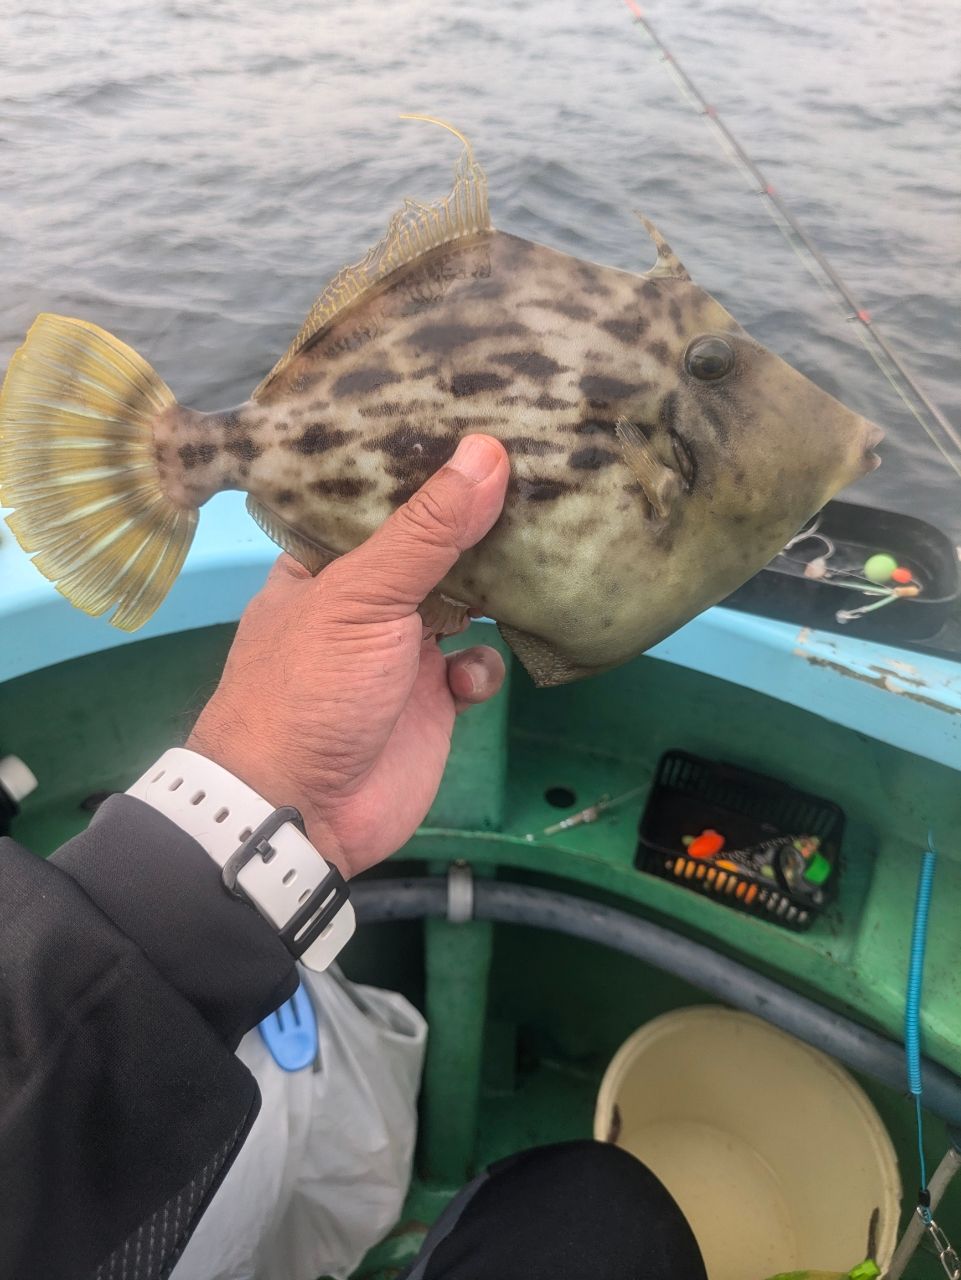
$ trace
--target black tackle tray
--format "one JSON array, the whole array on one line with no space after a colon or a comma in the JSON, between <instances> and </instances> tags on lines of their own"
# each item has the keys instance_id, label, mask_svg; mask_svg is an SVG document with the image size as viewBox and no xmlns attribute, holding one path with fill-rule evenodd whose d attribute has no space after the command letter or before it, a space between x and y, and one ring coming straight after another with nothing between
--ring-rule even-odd
<instances>
[{"instance_id":1,"label":"black tackle tray","mask_svg":"<svg viewBox=\"0 0 961 1280\"><path fill-rule=\"evenodd\" d=\"M829 579L804 578L804 561L821 553L819 544L798 544L788 552L783 552L723 602L725 606L811 627L894 643L928 639L936 635L961 602L961 565L951 540L940 530L918 518L834 500L823 507L818 533L833 541L837 550L828 562L834 568L859 573L869 556L885 551L910 570L922 590L918 597L901 599L847 623L837 623L836 612L872 602L856 590Z\"/></svg>"},{"instance_id":2,"label":"black tackle tray","mask_svg":"<svg viewBox=\"0 0 961 1280\"><path fill-rule=\"evenodd\" d=\"M712 898L732 908L798 930L808 929L821 910L836 898L845 815L834 802L798 790L781 781L728 763L711 761L680 750L670 750L661 757L641 820L635 865L645 871ZM724 834L727 850L747 848L781 836L817 836L821 843L820 853L831 863L831 874L822 887L820 904L800 900L782 884L774 886L753 881L759 892L749 893L750 876L732 872L709 876L710 861L688 858L681 838L710 828Z\"/></svg>"}]
</instances>

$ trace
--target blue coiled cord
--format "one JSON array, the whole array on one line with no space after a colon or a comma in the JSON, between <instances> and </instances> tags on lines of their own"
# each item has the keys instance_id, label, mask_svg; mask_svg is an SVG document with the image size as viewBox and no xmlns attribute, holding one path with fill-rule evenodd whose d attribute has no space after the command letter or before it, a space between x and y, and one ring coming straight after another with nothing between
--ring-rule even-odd
<instances>
[{"instance_id":1,"label":"blue coiled cord","mask_svg":"<svg viewBox=\"0 0 961 1280\"><path fill-rule=\"evenodd\" d=\"M909 1090L915 1099L921 1184L922 1195L927 1189L927 1178L923 1144L922 1112L921 1105L922 1085L920 1031L920 1011L928 919L937 854L934 844L933 832L928 832L928 848L923 853L919 877L911 944L904 1032Z\"/></svg>"}]
</instances>

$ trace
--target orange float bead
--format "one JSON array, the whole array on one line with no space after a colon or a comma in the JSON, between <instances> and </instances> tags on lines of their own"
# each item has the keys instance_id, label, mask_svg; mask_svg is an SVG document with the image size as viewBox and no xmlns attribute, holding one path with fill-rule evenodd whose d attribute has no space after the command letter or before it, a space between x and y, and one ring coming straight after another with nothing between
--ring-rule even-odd
<instances>
[{"instance_id":1,"label":"orange float bead","mask_svg":"<svg viewBox=\"0 0 961 1280\"><path fill-rule=\"evenodd\" d=\"M688 855L694 858L701 858L713 856L723 848L725 841L724 836L712 829L707 829L691 841L687 848Z\"/></svg>"}]
</instances>

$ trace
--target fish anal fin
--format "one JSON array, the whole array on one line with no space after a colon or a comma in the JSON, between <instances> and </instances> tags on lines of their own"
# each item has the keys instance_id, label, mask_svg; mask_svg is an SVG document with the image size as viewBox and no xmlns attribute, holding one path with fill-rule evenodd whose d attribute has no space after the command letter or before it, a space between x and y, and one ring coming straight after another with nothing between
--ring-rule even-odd
<instances>
[{"instance_id":1,"label":"fish anal fin","mask_svg":"<svg viewBox=\"0 0 961 1280\"><path fill-rule=\"evenodd\" d=\"M497 626L502 637L531 677L535 685L540 688L553 687L569 683L595 673L592 669L574 664L547 641L510 625L499 622Z\"/></svg>"},{"instance_id":2,"label":"fish anal fin","mask_svg":"<svg viewBox=\"0 0 961 1280\"><path fill-rule=\"evenodd\" d=\"M269 508L249 494L246 504L248 512L267 536L302 565L314 576L339 556L296 530Z\"/></svg>"},{"instance_id":3,"label":"fish anal fin","mask_svg":"<svg viewBox=\"0 0 961 1280\"><path fill-rule=\"evenodd\" d=\"M392 218L384 236L359 262L344 268L334 277L316 301L291 345L253 393L252 399L258 400L282 371L345 310L396 270L415 261L428 251L492 229L488 205L486 176L474 157L470 144L456 129L431 117L412 116L406 118L427 120L449 130L463 142L464 150L455 167L452 190L442 199L426 205L408 198Z\"/></svg>"},{"instance_id":4,"label":"fish anal fin","mask_svg":"<svg viewBox=\"0 0 961 1280\"><path fill-rule=\"evenodd\" d=\"M649 506L651 518L659 524L666 522L680 494L681 488L678 474L659 459L641 430L626 418L621 416L616 423L616 431L625 461L641 487Z\"/></svg>"},{"instance_id":5,"label":"fish anal fin","mask_svg":"<svg viewBox=\"0 0 961 1280\"><path fill-rule=\"evenodd\" d=\"M438 590L434 590L426 597L419 609L423 623L428 633L439 637L460 634L470 622L469 615L470 606L445 595Z\"/></svg>"}]
</instances>

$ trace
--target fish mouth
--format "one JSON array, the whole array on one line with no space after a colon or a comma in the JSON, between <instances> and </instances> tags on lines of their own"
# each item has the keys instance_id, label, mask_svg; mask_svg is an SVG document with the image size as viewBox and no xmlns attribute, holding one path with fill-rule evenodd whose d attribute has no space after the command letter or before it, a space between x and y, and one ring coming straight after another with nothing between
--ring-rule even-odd
<instances>
[{"instance_id":1,"label":"fish mouth","mask_svg":"<svg viewBox=\"0 0 961 1280\"><path fill-rule=\"evenodd\" d=\"M881 443L885 434L881 428L871 422L866 422L866 436L862 459L862 465L865 474L872 472L881 465L881 459L874 448Z\"/></svg>"}]
</instances>

